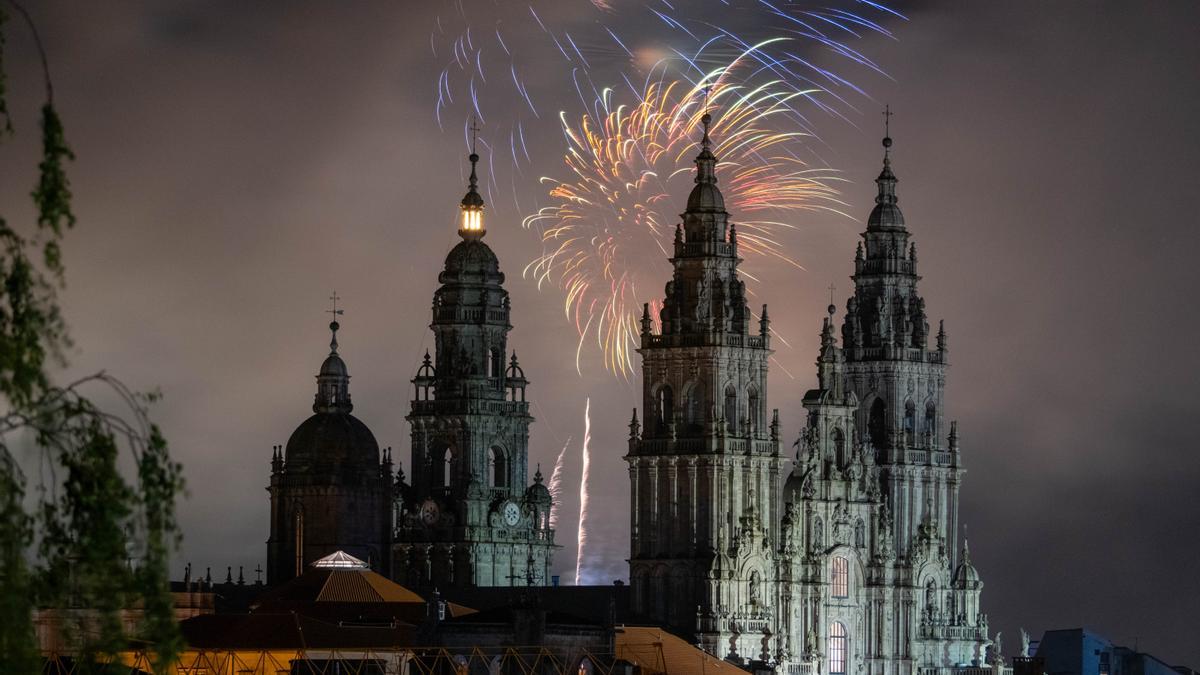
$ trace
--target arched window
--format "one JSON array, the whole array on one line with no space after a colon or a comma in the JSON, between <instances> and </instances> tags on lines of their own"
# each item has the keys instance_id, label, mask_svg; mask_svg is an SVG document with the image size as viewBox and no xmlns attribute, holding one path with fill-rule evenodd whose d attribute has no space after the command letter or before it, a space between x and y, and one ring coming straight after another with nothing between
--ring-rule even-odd
<instances>
[{"instance_id":1,"label":"arched window","mask_svg":"<svg viewBox=\"0 0 1200 675\"><path fill-rule=\"evenodd\" d=\"M724 400L724 416L728 431L733 434L737 431L738 423L737 396L736 389L733 384L729 384L725 389Z\"/></svg>"},{"instance_id":2,"label":"arched window","mask_svg":"<svg viewBox=\"0 0 1200 675\"><path fill-rule=\"evenodd\" d=\"M751 386L748 391L748 418L751 432L757 432L761 427L761 417L760 400L758 391L755 387Z\"/></svg>"},{"instance_id":3,"label":"arched window","mask_svg":"<svg viewBox=\"0 0 1200 675\"><path fill-rule=\"evenodd\" d=\"M881 398L876 398L871 408L868 427L871 442L875 449L880 450L888 448L887 439L886 406Z\"/></svg>"},{"instance_id":4,"label":"arched window","mask_svg":"<svg viewBox=\"0 0 1200 675\"><path fill-rule=\"evenodd\" d=\"M508 487L508 472L507 459L503 450L496 447L488 449L488 487Z\"/></svg>"},{"instance_id":5,"label":"arched window","mask_svg":"<svg viewBox=\"0 0 1200 675\"><path fill-rule=\"evenodd\" d=\"M924 432L929 440L931 445L936 445L937 436L936 419L936 407L932 401L926 404L925 411Z\"/></svg>"},{"instance_id":6,"label":"arched window","mask_svg":"<svg viewBox=\"0 0 1200 675\"><path fill-rule=\"evenodd\" d=\"M834 556L831 562L831 596L835 598L847 598L849 595L849 562L847 558L840 556Z\"/></svg>"},{"instance_id":7,"label":"arched window","mask_svg":"<svg viewBox=\"0 0 1200 675\"><path fill-rule=\"evenodd\" d=\"M489 377L494 378L500 378L503 371L503 356L501 351L497 348L493 348L490 352Z\"/></svg>"},{"instance_id":8,"label":"arched window","mask_svg":"<svg viewBox=\"0 0 1200 675\"><path fill-rule=\"evenodd\" d=\"M839 622L833 622L830 627L829 638L829 675L844 675L846 671L848 635L845 626Z\"/></svg>"},{"instance_id":9,"label":"arched window","mask_svg":"<svg viewBox=\"0 0 1200 675\"><path fill-rule=\"evenodd\" d=\"M673 420L673 392L670 386L664 384L658 389L655 404L657 428L659 433L665 433L669 425Z\"/></svg>"},{"instance_id":10,"label":"arched window","mask_svg":"<svg viewBox=\"0 0 1200 675\"><path fill-rule=\"evenodd\" d=\"M703 424L704 420L705 390L703 383L697 382L687 390L686 401L686 420L689 426L693 430Z\"/></svg>"},{"instance_id":11,"label":"arched window","mask_svg":"<svg viewBox=\"0 0 1200 675\"><path fill-rule=\"evenodd\" d=\"M915 447L915 404L910 400L905 403L904 428L905 438L906 444L910 447Z\"/></svg>"},{"instance_id":12,"label":"arched window","mask_svg":"<svg viewBox=\"0 0 1200 675\"><path fill-rule=\"evenodd\" d=\"M453 473L454 455L451 448L447 447L444 451L442 458L441 476L441 486L448 487L452 485Z\"/></svg>"},{"instance_id":13,"label":"arched window","mask_svg":"<svg viewBox=\"0 0 1200 675\"><path fill-rule=\"evenodd\" d=\"M835 454L836 464L839 468L847 466L846 446L845 437L843 432L839 427L835 427L832 436Z\"/></svg>"}]
</instances>

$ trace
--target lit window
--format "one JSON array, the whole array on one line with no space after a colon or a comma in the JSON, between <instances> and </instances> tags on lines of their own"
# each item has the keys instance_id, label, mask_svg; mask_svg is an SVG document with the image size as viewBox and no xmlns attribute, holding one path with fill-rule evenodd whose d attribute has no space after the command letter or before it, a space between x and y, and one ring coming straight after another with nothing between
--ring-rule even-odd
<instances>
[{"instance_id":1,"label":"lit window","mask_svg":"<svg viewBox=\"0 0 1200 675\"><path fill-rule=\"evenodd\" d=\"M833 622L830 627L829 646L829 674L834 675L844 675L846 671L847 649L847 633L844 625L839 622Z\"/></svg>"},{"instance_id":2,"label":"lit window","mask_svg":"<svg viewBox=\"0 0 1200 675\"><path fill-rule=\"evenodd\" d=\"M838 556L832 559L831 572L831 582L832 596L836 598L845 598L849 596L848 566L848 558Z\"/></svg>"}]
</instances>

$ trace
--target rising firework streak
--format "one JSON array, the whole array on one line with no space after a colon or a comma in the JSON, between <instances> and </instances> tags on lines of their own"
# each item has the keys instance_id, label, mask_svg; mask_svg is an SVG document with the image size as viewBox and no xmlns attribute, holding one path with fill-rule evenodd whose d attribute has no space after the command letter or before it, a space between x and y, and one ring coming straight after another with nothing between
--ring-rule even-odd
<instances>
[{"instance_id":1,"label":"rising firework streak","mask_svg":"<svg viewBox=\"0 0 1200 675\"><path fill-rule=\"evenodd\" d=\"M569 437L557 457L556 462L549 483L548 489L550 493L552 501L551 511L549 520L550 528L554 530L557 526L558 516L561 499L561 481L564 463L565 454L572 439L573 438Z\"/></svg>"},{"instance_id":2,"label":"rising firework streak","mask_svg":"<svg viewBox=\"0 0 1200 675\"><path fill-rule=\"evenodd\" d=\"M582 448L583 467L581 479L577 559L575 585L581 585L585 551L587 540L587 527L588 505L589 500L588 487L590 464L590 397L585 402L585 427Z\"/></svg>"}]
</instances>

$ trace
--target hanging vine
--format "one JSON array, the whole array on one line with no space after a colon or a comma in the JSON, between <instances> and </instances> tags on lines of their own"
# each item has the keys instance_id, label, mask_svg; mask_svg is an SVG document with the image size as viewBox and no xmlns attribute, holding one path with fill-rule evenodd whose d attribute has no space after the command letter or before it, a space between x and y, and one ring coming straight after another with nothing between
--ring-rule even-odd
<instances>
[{"instance_id":1,"label":"hanging vine","mask_svg":"<svg viewBox=\"0 0 1200 675\"><path fill-rule=\"evenodd\" d=\"M30 15L15 0L7 0L31 31L42 65L46 95L41 111L42 153L32 197L38 221L25 236L0 216L0 406L0 486L0 673L40 672L42 664L32 620L34 610L58 609L78 672L94 672L135 639L152 645L155 672L168 672L182 647L168 581L169 554L180 542L174 502L184 488L181 465L172 460L165 439L147 411L158 395L136 393L104 371L61 386L55 385L50 368L63 366L70 341L56 292L66 282L61 250L64 236L76 223L66 165L74 159L56 109L45 51ZM8 16L0 10L0 138L12 134L4 56ZM41 470L34 498L27 500L27 478L16 450L27 450ZM143 616L136 634L126 633L122 612L139 607ZM123 450L132 453L137 476L125 477L117 465ZM115 411L93 401L114 395L120 404Z\"/></svg>"}]
</instances>

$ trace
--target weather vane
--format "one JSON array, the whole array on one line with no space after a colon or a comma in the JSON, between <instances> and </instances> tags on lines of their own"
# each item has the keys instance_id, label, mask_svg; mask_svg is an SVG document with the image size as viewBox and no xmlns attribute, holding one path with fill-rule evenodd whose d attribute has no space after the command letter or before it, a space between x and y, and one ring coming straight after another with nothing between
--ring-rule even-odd
<instances>
[{"instance_id":1,"label":"weather vane","mask_svg":"<svg viewBox=\"0 0 1200 675\"><path fill-rule=\"evenodd\" d=\"M324 311L331 314L333 318L336 322L337 316L344 314L344 310L337 309L337 303L340 298L335 290L330 298L332 302L332 309Z\"/></svg>"},{"instance_id":2,"label":"weather vane","mask_svg":"<svg viewBox=\"0 0 1200 675\"><path fill-rule=\"evenodd\" d=\"M476 155L476 139L477 133L481 128L478 124L476 115L472 115L471 122L468 128L471 133L471 153Z\"/></svg>"},{"instance_id":3,"label":"weather vane","mask_svg":"<svg viewBox=\"0 0 1200 675\"><path fill-rule=\"evenodd\" d=\"M885 105L885 111L882 113L885 118L885 137L890 137L890 117L896 114L890 112L890 105Z\"/></svg>"}]
</instances>

